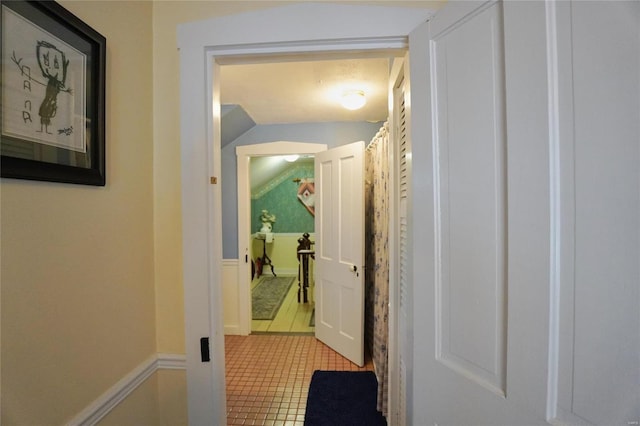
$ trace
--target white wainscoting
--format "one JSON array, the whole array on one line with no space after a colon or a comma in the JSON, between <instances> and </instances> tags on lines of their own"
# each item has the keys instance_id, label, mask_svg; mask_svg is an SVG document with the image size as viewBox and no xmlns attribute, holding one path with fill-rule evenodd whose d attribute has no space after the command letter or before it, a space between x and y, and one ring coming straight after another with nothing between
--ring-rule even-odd
<instances>
[{"instance_id":1,"label":"white wainscoting","mask_svg":"<svg viewBox=\"0 0 640 426\"><path fill-rule=\"evenodd\" d=\"M238 259L223 259L222 283L223 303L224 333L227 335L237 335L241 334L240 329L239 290L238 285Z\"/></svg>"},{"instance_id":2,"label":"white wainscoting","mask_svg":"<svg viewBox=\"0 0 640 426\"><path fill-rule=\"evenodd\" d=\"M272 243L267 244L267 254L270 258L274 266L274 272L278 275L297 275L298 271L298 263L296 253L298 242L297 240L302 237L302 233L274 233L274 239ZM252 237L252 258L255 259L263 254L263 244L261 240L255 239L255 233ZM262 269L264 274L270 273L270 268L266 265L266 269ZM315 234L310 232L310 239L315 242Z\"/></svg>"},{"instance_id":3,"label":"white wainscoting","mask_svg":"<svg viewBox=\"0 0 640 426\"><path fill-rule=\"evenodd\" d=\"M66 424L70 426L86 426L95 425L106 416L123 401L148 378L161 369L175 369L186 370L186 359L185 355L179 354L169 354L159 353L153 355L139 365L120 380Z\"/></svg>"}]
</instances>

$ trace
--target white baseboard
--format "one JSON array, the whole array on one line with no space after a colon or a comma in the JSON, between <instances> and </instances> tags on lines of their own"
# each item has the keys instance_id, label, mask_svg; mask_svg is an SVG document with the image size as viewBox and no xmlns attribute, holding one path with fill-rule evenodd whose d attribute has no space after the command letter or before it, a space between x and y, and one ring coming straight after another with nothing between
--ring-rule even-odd
<instances>
[{"instance_id":1,"label":"white baseboard","mask_svg":"<svg viewBox=\"0 0 640 426\"><path fill-rule=\"evenodd\" d=\"M299 269L294 268L288 269L275 267L274 269L277 275L280 276L296 276L297 278L298 270ZM271 275L270 268L269 270L266 266L264 270L263 268L263 276L269 276Z\"/></svg>"},{"instance_id":2,"label":"white baseboard","mask_svg":"<svg viewBox=\"0 0 640 426\"><path fill-rule=\"evenodd\" d=\"M129 373L109 389L97 399L67 423L70 426L84 426L95 425L102 419L148 378L161 369L186 369L186 356L178 354L167 354L159 353L150 357Z\"/></svg>"}]
</instances>

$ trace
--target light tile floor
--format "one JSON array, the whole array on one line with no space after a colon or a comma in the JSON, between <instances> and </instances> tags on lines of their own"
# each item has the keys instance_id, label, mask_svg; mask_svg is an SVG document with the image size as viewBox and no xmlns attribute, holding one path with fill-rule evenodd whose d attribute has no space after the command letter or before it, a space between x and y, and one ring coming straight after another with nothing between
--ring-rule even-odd
<instances>
[{"instance_id":1,"label":"light tile floor","mask_svg":"<svg viewBox=\"0 0 640 426\"><path fill-rule=\"evenodd\" d=\"M276 315L273 320L252 320L251 330L255 333L260 332L307 332L313 334L315 328L310 325L311 316L314 309L313 292L313 286L308 291L308 303L301 303L297 302L298 284L297 278L294 277L294 282L282 303ZM251 286L252 290L265 276L252 280Z\"/></svg>"},{"instance_id":2,"label":"light tile floor","mask_svg":"<svg viewBox=\"0 0 640 426\"><path fill-rule=\"evenodd\" d=\"M332 370L355 371L373 370L372 362L368 357L364 367L359 367L311 336L280 335L225 336L227 415L227 425L260 425L303 426L308 390L312 374L316 370Z\"/></svg>"}]
</instances>

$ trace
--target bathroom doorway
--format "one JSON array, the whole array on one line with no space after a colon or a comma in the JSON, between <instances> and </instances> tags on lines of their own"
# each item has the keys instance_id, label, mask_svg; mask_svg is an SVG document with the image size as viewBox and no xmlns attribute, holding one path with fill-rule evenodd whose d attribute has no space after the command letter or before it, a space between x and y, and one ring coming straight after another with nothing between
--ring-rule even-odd
<instances>
[{"instance_id":1,"label":"bathroom doorway","mask_svg":"<svg viewBox=\"0 0 640 426\"><path fill-rule=\"evenodd\" d=\"M251 224L249 241L251 266L251 334L293 333L313 335L315 323L313 288L313 265L308 254L297 256L297 249L303 241L314 241L314 197L313 190L314 166L314 155L258 156L250 157L249 171Z\"/></svg>"},{"instance_id":2,"label":"bathroom doorway","mask_svg":"<svg viewBox=\"0 0 640 426\"><path fill-rule=\"evenodd\" d=\"M303 174L307 175L306 166L288 168L282 165L284 156L294 155L309 159L304 161L313 163L313 155L328 148L325 144L289 142L273 142L261 144L240 146L236 148L237 160L238 200L238 243L239 253L244 253L244 257L238 260L238 290L240 329L242 334L273 331L284 332L313 332L311 325L313 310L312 303L297 303L298 269L298 261L296 255L297 239L301 237L304 230L295 228L298 232L289 232L288 224L278 224L278 215L283 221L286 216L284 211L267 203L267 214L275 216L273 231L278 234L275 238L264 239L257 238L261 227L257 220L263 212L252 212L251 162L274 166L279 163L282 171L269 182L269 178L259 178L258 185L254 187L256 192L266 193L269 185L290 185L292 199L299 184L293 181ZM266 280L277 277L291 278L289 290L279 307L288 309L288 313L283 312L280 318L276 316L270 320L253 320L252 291ZM256 260L266 253L269 258L271 265L261 265L261 275L257 274ZM304 215L310 215L303 205L294 199L296 206L302 214L300 224L313 222L304 222ZM292 330L288 320L292 317L297 321L296 330ZM254 202L254 209L262 204ZM283 205L280 200L275 206ZM284 232L280 233L279 226Z\"/></svg>"}]
</instances>

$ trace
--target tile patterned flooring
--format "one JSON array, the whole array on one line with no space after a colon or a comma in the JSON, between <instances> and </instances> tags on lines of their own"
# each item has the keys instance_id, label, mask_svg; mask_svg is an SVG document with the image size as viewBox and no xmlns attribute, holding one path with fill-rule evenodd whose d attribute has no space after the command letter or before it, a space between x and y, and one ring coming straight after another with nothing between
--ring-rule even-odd
<instances>
[{"instance_id":1,"label":"tile patterned flooring","mask_svg":"<svg viewBox=\"0 0 640 426\"><path fill-rule=\"evenodd\" d=\"M311 336L272 334L271 335L225 336L227 415L227 425L254 425L303 426L308 390L312 374L316 370L335 370L356 371L373 370L373 364L368 356L363 367L359 367Z\"/></svg>"}]
</instances>

